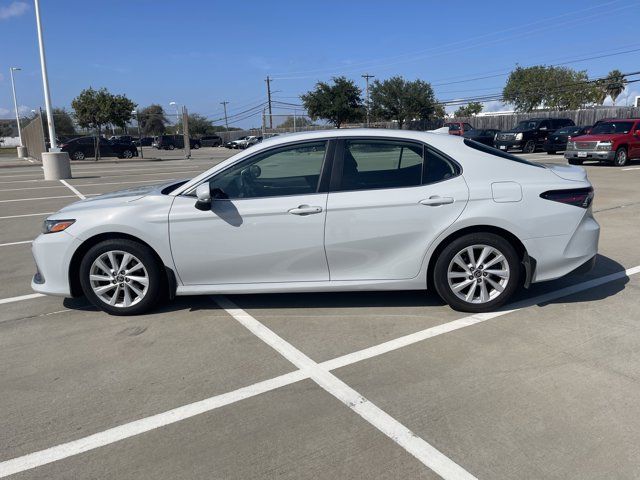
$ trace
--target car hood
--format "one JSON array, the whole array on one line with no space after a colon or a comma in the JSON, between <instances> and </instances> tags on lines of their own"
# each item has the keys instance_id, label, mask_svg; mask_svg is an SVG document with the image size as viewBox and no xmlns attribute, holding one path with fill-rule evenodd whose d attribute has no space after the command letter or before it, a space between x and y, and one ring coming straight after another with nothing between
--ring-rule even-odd
<instances>
[{"instance_id":1,"label":"car hood","mask_svg":"<svg viewBox=\"0 0 640 480\"><path fill-rule=\"evenodd\" d=\"M59 212L67 212L71 211L109 207L135 201L149 195L161 195L164 189L172 185L178 185L188 180L175 180L151 185L144 185L108 193L89 198L73 203L62 208Z\"/></svg>"},{"instance_id":2,"label":"car hood","mask_svg":"<svg viewBox=\"0 0 640 480\"><path fill-rule=\"evenodd\" d=\"M625 136L625 134L596 134L592 135L583 135L575 137L572 137L572 141L610 141L615 139L619 137Z\"/></svg>"},{"instance_id":3,"label":"car hood","mask_svg":"<svg viewBox=\"0 0 640 480\"><path fill-rule=\"evenodd\" d=\"M501 133L526 133L535 132L535 129L523 130L513 128L511 129L502 131Z\"/></svg>"},{"instance_id":4,"label":"car hood","mask_svg":"<svg viewBox=\"0 0 640 480\"><path fill-rule=\"evenodd\" d=\"M544 166L556 175L561 178L567 180L583 182L587 181L587 173L585 169L581 167L572 165L555 164L549 163L545 163Z\"/></svg>"}]
</instances>

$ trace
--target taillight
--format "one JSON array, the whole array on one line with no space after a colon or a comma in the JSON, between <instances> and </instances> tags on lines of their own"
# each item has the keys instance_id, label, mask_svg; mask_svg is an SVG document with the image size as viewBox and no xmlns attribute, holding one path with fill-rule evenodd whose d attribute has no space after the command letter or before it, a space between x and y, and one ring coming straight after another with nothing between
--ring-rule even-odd
<instances>
[{"instance_id":1,"label":"taillight","mask_svg":"<svg viewBox=\"0 0 640 480\"><path fill-rule=\"evenodd\" d=\"M571 205L587 209L591 204L594 196L594 192L592 186L587 188L556 190L551 190L540 194L541 198Z\"/></svg>"}]
</instances>

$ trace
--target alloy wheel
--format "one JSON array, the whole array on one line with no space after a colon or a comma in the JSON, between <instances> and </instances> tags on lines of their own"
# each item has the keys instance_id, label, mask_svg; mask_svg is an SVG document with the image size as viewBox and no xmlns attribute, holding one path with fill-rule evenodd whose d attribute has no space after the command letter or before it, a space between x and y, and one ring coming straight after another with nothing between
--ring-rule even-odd
<instances>
[{"instance_id":1,"label":"alloy wheel","mask_svg":"<svg viewBox=\"0 0 640 480\"><path fill-rule=\"evenodd\" d=\"M486 245L472 245L458 252L450 262L447 272L448 284L452 292L460 299L468 303L481 304L494 300L505 290L510 278L510 271L508 261L500 250L494 247Z\"/></svg>"},{"instance_id":2,"label":"alloy wheel","mask_svg":"<svg viewBox=\"0 0 640 480\"><path fill-rule=\"evenodd\" d=\"M626 150L623 149L625 148L620 148L616 154L615 161L615 162L617 166L624 166L627 162L627 154Z\"/></svg>"},{"instance_id":3,"label":"alloy wheel","mask_svg":"<svg viewBox=\"0 0 640 480\"><path fill-rule=\"evenodd\" d=\"M132 158L133 156L133 152L132 154L131 150L125 150L123 153L123 157L126 158Z\"/></svg>"},{"instance_id":4,"label":"alloy wheel","mask_svg":"<svg viewBox=\"0 0 640 480\"><path fill-rule=\"evenodd\" d=\"M95 259L90 268L89 277L91 287L96 296L105 304L117 307L130 307L140 302L145 296L149 287L149 275L143 263L135 256L127 252L119 250L112 250L104 253Z\"/></svg>"}]
</instances>

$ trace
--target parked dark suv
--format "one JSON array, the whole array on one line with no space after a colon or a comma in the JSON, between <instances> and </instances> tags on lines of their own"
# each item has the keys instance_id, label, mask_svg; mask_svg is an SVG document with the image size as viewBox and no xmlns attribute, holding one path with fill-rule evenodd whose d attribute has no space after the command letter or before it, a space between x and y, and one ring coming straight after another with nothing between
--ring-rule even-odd
<instances>
[{"instance_id":1,"label":"parked dark suv","mask_svg":"<svg viewBox=\"0 0 640 480\"><path fill-rule=\"evenodd\" d=\"M208 135L200 138L201 146L206 147L214 147L221 146L222 144L222 139L220 136L216 135Z\"/></svg>"},{"instance_id":2,"label":"parked dark suv","mask_svg":"<svg viewBox=\"0 0 640 480\"><path fill-rule=\"evenodd\" d=\"M67 152L72 160L83 160L87 158L95 157L95 137L87 136L73 139L61 144L60 147L63 152ZM110 140L100 137L99 141L100 149L100 157L107 157L130 158L138 155L137 147L132 142L121 142L117 140Z\"/></svg>"},{"instance_id":3,"label":"parked dark suv","mask_svg":"<svg viewBox=\"0 0 640 480\"><path fill-rule=\"evenodd\" d=\"M173 150L177 148L182 150L184 147L184 135L161 135L158 136L154 146L159 149ZM200 140L190 138L190 149L199 149L202 145Z\"/></svg>"},{"instance_id":4,"label":"parked dark suv","mask_svg":"<svg viewBox=\"0 0 640 480\"><path fill-rule=\"evenodd\" d=\"M560 128L567 126L573 126L574 122L570 119L552 118L532 118L532 119L520 121L515 128L500 133L496 136L495 147L506 152L511 149L517 149L521 150L525 153L532 153L543 146L549 134Z\"/></svg>"}]
</instances>

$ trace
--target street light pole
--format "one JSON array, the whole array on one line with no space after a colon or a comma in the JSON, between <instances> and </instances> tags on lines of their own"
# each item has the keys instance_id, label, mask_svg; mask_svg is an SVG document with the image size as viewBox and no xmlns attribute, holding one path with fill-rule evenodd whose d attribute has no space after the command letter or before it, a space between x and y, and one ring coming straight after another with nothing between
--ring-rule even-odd
<instances>
[{"instance_id":1,"label":"street light pole","mask_svg":"<svg viewBox=\"0 0 640 480\"><path fill-rule=\"evenodd\" d=\"M14 78L14 71L19 71L22 69L17 67L10 67L10 72L12 88L13 97L18 133L19 137L20 147L24 147L24 142L23 144L22 135L18 107Z\"/></svg>"},{"instance_id":2,"label":"street light pole","mask_svg":"<svg viewBox=\"0 0 640 480\"><path fill-rule=\"evenodd\" d=\"M176 110L176 134L179 134L179 120L180 116L179 112L178 105L175 101L173 101L169 103L170 106L174 106Z\"/></svg>"},{"instance_id":3,"label":"street light pole","mask_svg":"<svg viewBox=\"0 0 640 480\"><path fill-rule=\"evenodd\" d=\"M140 154L141 158L144 158L143 152L142 139L141 123L140 122L139 110L137 109L132 111L132 113L136 115L138 128L138 134L140 146Z\"/></svg>"},{"instance_id":4,"label":"street light pole","mask_svg":"<svg viewBox=\"0 0 640 480\"><path fill-rule=\"evenodd\" d=\"M34 0L38 39L39 47L41 68L42 74L45 104L48 124L48 128L50 140L50 152L57 152L59 151L56 140L56 135L51 105L51 101L46 62L45 48L44 46L39 4L39 0Z\"/></svg>"}]
</instances>

